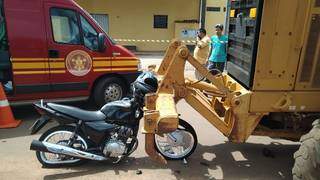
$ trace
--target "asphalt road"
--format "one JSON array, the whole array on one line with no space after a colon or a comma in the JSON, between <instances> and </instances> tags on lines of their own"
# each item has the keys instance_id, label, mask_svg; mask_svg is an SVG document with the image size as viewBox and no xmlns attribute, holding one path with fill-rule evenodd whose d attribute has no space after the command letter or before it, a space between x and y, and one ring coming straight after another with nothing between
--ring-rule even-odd
<instances>
[{"instance_id":1,"label":"asphalt road","mask_svg":"<svg viewBox=\"0 0 320 180\"><path fill-rule=\"evenodd\" d=\"M29 128L38 116L32 106L22 106L13 108L15 117L24 121L20 127L13 129L0 129L0 180L5 179L78 179L144 179L148 180L153 179L229 179L292 179L291 174L291 169L293 165L293 153L299 148L297 143L285 140L272 139L268 137L251 136L246 144L237 144L229 143L226 138L194 110L184 101L178 102L178 111L183 119L189 122L195 129L197 133L199 143L194 154L188 159L186 165L181 161L171 162L166 166L159 165L149 159L144 150L144 136L140 133L139 138L140 144L136 152L132 154L129 158L116 165L109 162L90 162L81 166L69 168L48 169L42 168L40 163L36 159L35 153L29 150L29 145L33 139L37 139L44 130L37 135L29 135ZM151 57L142 57L142 62L145 67L149 64L159 64L160 56ZM86 109L92 107L85 102L71 103ZM272 152L273 157L265 157L262 152L265 148ZM136 170L141 170L143 174L137 175ZM52 122L47 128L55 126ZM192 75L192 68L188 69Z\"/></svg>"}]
</instances>

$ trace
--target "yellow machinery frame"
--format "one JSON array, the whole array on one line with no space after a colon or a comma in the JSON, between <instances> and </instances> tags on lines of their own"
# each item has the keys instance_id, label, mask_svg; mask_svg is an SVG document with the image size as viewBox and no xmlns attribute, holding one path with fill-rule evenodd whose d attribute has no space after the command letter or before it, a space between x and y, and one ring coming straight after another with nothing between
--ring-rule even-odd
<instances>
[{"instance_id":1,"label":"yellow machinery frame","mask_svg":"<svg viewBox=\"0 0 320 180\"><path fill-rule=\"evenodd\" d=\"M168 49L164 59L157 72L160 82L159 90L154 94L150 94L146 96L146 104L144 118L145 120L143 133L146 133L146 153L153 159L162 162L166 161L154 150L154 134L159 134L173 132L178 128L179 116L176 110L176 104L180 99L184 99L196 110L208 120L208 121L233 142L244 142L250 135L258 123L265 113L249 113L250 92L240 86L229 77L221 74L217 76L213 76L210 72L197 61L193 57L185 46L180 42L175 40L171 44ZM194 81L189 79L185 79L184 74L184 68L187 61L192 65L204 76L213 83L212 84L201 81Z\"/></svg>"},{"instance_id":2,"label":"yellow machinery frame","mask_svg":"<svg viewBox=\"0 0 320 180\"><path fill-rule=\"evenodd\" d=\"M154 73L158 75L159 85L157 92L146 96L146 106L144 112L144 127L143 132L146 136L146 153L153 159L159 162L166 163L166 160L154 149L154 138L155 134L159 135L172 132L176 130L178 126L179 118L176 108L176 104L179 100L183 99L202 115L206 119L232 142L242 143L246 141L251 134L294 139L298 139L301 135L301 133L289 131L276 131L257 126L262 118L272 112L320 112L320 103L313 97L320 97L320 92L304 91L306 92L291 92L275 91L271 92L251 91L246 89L227 75L221 74L214 76L204 67L197 61L193 57L185 46L179 40L174 40L170 45L160 66ZM187 79L184 76L184 69L187 61L199 71L207 79L212 83Z\"/></svg>"},{"instance_id":3,"label":"yellow machinery frame","mask_svg":"<svg viewBox=\"0 0 320 180\"><path fill-rule=\"evenodd\" d=\"M316 36L318 31L320 15L320 5L318 0L268 0L264 1L259 40L254 74L253 85L249 90L245 88L228 75L221 74L214 76L204 67L194 59L186 47L180 41L175 40L170 44L160 67L155 72L158 76L160 84L157 93L146 95L146 104L144 118L144 132L146 136L146 152L154 160L165 163L165 159L155 151L154 144L155 133L159 135L175 131L178 127L179 117L176 108L176 104L180 99L184 99L216 128L233 142L245 142L251 134L290 139L299 139L302 133L294 127L305 123L304 114L319 114L320 110L319 96L320 98L318 69L320 64L319 36ZM270 129L259 124L260 120L265 116L273 112L290 117L293 125L293 129L287 128L278 130ZM187 79L183 76L186 62L190 63L201 74L212 83ZM293 118L289 116L298 116L298 118Z\"/></svg>"}]
</instances>

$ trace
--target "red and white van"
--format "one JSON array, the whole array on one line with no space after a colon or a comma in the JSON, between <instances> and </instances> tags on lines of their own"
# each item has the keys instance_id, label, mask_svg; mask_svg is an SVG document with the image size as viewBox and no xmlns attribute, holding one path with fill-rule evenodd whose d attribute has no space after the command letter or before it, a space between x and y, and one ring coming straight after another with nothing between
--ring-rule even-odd
<instances>
[{"instance_id":1,"label":"red and white van","mask_svg":"<svg viewBox=\"0 0 320 180\"><path fill-rule=\"evenodd\" d=\"M41 98L56 100L62 99L66 100L81 99L85 99L92 96L98 105L102 105L106 102L116 100L122 98L128 91L130 83L138 76L140 61L129 51L112 40L89 14L72 0L0 0L1 7L0 22L0 81L5 85L10 103L14 103L33 101Z\"/></svg>"}]
</instances>

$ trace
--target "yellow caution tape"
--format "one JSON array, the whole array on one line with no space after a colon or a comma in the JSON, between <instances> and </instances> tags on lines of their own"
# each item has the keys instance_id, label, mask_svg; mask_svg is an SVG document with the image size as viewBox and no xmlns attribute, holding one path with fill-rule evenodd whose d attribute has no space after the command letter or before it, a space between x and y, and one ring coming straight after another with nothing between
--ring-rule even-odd
<instances>
[{"instance_id":1,"label":"yellow caution tape","mask_svg":"<svg viewBox=\"0 0 320 180\"><path fill-rule=\"evenodd\" d=\"M115 41L120 42L140 42L155 43L169 43L172 41L170 40L158 40L150 39L152 40L148 39L114 39ZM183 43L196 43L196 41L192 40L182 40Z\"/></svg>"}]
</instances>

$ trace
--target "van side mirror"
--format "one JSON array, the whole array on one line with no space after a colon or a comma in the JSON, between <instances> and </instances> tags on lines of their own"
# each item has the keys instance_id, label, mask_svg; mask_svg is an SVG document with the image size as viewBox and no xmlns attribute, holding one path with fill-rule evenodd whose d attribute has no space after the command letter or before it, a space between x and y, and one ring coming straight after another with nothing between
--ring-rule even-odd
<instances>
[{"instance_id":1,"label":"van side mirror","mask_svg":"<svg viewBox=\"0 0 320 180\"><path fill-rule=\"evenodd\" d=\"M105 44L106 38L105 34L101 33L99 33L98 38L98 48L99 52L104 52L106 48Z\"/></svg>"}]
</instances>

